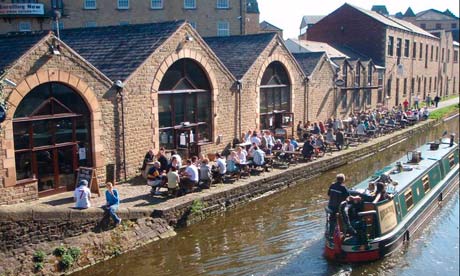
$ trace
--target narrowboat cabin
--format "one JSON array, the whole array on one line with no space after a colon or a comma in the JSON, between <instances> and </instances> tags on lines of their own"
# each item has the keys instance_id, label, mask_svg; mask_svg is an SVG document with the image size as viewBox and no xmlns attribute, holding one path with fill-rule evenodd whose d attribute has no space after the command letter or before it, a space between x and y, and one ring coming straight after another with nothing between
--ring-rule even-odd
<instances>
[{"instance_id":1,"label":"narrowboat cabin","mask_svg":"<svg viewBox=\"0 0 460 276\"><path fill-rule=\"evenodd\" d=\"M441 139L436 142L426 144L395 162L349 190L351 195L360 195L362 201L353 203L355 209L354 215L348 214L349 208L339 208L338 214L333 214L326 208L328 215L325 237L326 242L324 255L327 259L342 262L363 262L377 260L391 253L401 245L404 241L408 241L413 235L432 215L439 206L439 202L450 196L458 187L459 156L458 145L451 139ZM377 183L383 183L388 195L385 200L375 202L370 194ZM348 204L344 201L342 205Z\"/></svg>"}]
</instances>

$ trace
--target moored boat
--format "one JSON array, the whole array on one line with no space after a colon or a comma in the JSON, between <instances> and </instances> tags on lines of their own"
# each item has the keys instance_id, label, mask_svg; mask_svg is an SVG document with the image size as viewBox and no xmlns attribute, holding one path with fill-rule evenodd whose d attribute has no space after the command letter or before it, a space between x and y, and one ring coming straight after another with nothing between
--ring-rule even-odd
<instances>
[{"instance_id":1,"label":"moored boat","mask_svg":"<svg viewBox=\"0 0 460 276\"><path fill-rule=\"evenodd\" d=\"M458 146L452 135L450 139L444 139L424 145L416 150L409 153L396 162L381 170L349 190L351 195L359 195L362 200L347 202L343 202L338 213L334 214L326 207L327 221L325 237L326 242L324 254L327 259L343 262L364 262L380 259L396 250L404 241L408 241L421 226L431 217L442 201L449 197L458 188L459 154ZM386 190L387 197L377 202L372 195L372 186L383 185Z\"/></svg>"}]
</instances>

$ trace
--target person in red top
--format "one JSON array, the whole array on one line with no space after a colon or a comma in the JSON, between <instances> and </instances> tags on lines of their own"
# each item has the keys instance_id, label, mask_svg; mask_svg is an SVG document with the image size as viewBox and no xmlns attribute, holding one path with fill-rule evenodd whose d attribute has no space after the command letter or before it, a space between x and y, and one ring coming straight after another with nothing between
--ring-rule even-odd
<instances>
[{"instance_id":1,"label":"person in red top","mask_svg":"<svg viewBox=\"0 0 460 276\"><path fill-rule=\"evenodd\" d=\"M408 109L409 103L407 99L405 99L403 103L404 109L404 111L407 111Z\"/></svg>"}]
</instances>

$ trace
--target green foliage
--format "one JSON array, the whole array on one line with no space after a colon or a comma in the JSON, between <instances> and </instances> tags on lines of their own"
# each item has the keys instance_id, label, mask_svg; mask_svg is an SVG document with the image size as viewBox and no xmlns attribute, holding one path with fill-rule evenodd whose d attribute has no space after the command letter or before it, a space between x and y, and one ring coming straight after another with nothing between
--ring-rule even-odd
<instances>
[{"instance_id":1,"label":"green foliage","mask_svg":"<svg viewBox=\"0 0 460 276\"><path fill-rule=\"evenodd\" d=\"M53 252L53 255L57 257L59 257L63 256L66 252L67 251L65 247L64 246L60 246L56 248L55 248Z\"/></svg>"},{"instance_id":2,"label":"green foliage","mask_svg":"<svg viewBox=\"0 0 460 276\"><path fill-rule=\"evenodd\" d=\"M456 112L454 111L459 112L459 105L457 104L453 104L455 105L452 105L438 109L430 113L429 119L440 119L450 114Z\"/></svg>"},{"instance_id":3,"label":"green foliage","mask_svg":"<svg viewBox=\"0 0 460 276\"><path fill-rule=\"evenodd\" d=\"M43 262L37 262L35 263L34 264L34 270L37 272L41 271L42 269L43 271L44 266Z\"/></svg>"},{"instance_id":4,"label":"green foliage","mask_svg":"<svg viewBox=\"0 0 460 276\"><path fill-rule=\"evenodd\" d=\"M118 246L114 247L112 249L112 255L115 256L120 256L122 253L121 248Z\"/></svg>"},{"instance_id":5,"label":"green foliage","mask_svg":"<svg viewBox=\"0 0 460 276\"><path fill-rule=\"evenodd\" d=\"M200 200L194 200L192 203L190 212L194 215L199 215L203 214L204 205L202 201Z\"/></svg>"},{"instance_id":6,"label":"green foliage","mask_svg":"<svg viewBox=\"0 0 460 276\"><path fill-rule=\"evenodd\" d=\"M40 263L44 261L46 257L46 253L45 252L41 250L37 250L37 252L36 250L33 256L33 261L37 263Z\"/></svg>"},{"instance_id":7,"label":"green foliage","mask_svg":"<svg viewBox=\"0 0 460 276\"><path fill-rule=\"evenodd\" d=\"M81 253L81 252L80 248L76 247L72 247L67 250L66 254L70 255L75 261L80 257Z\"/></svg>"},{"instance_id":8,"label":"green foliage","mask_svg":"<svg viewBox=\"0 0 460 276\"><path fill-rule=\"evenodd\" d=\"M61 256L61 260L59 262L59 266L62 271L65 271L69 269L73 264L75 260L73 258L70 254L65 253Z\"/></svg>"}]
</instances>

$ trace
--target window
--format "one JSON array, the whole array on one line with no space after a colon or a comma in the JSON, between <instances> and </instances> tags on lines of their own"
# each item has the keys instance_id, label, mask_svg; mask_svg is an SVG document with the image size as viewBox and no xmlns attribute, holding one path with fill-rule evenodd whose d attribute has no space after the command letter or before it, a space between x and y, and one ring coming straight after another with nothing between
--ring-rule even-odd
<instances>
[{"instance_id":1,"label":"window","mask_svg":"<svg viewBox=\"0 0 460 276\"><path fill-rule=\"evenodd\" d=\"M118 0L118 3L117 8L120 9L129 9L129 0Z\"/></svg>"},{"instance_id":2,"label":"window","mask_svg":"<svg viewBox=\"0 0 460 276\"><path fill-rule=\"evenodd\" d=\"M397 57L401 57L402 45L402 40L401 38L397 38L396 49L397 49L396 52Z\"/></svg>"},{"instance_id":3,"label":"window","mask_svg":"<svg viewBox=\"0 0 460 276\"><path fill-rule=\"evenodd\" d=\"M405 41L404 54L405 57L409 57L409 53L410 41L406 39Z\"/></svg>"},{"instance_id":4,"label":"window","mask_svg":"<svg viewBox=\"0 0 460 276\"><path fill-rule=\"evenodd\" d=\"M130 22L128 21L120 21L119 24L119 26L125 26L130 24Z\"/></svg>"},{"instance_id":5,"label":"window","mask_svg":"<svg viewBox=\"0 0 460 276\"><path fill-rule=\"evenodd\" d=\"M420 25L422 29L426 29L426 25L427 24L423 23Z\"/></svg>"},{"instance_id":6,"label":"window","mask_svg":"<svg viewBox=\"0 0 460 276\"><path fill-rule=\"evenodd\" d=\"M436 23L435 28L435 29L440 30L438 29L442 29L442 24L440 23Z\"/></svg>"},{"instance_id":7,"label":"window","mask_svg":"<svg viewBox=\"0 0 460 276\"><path fill-rule=\"evenodd\" d=\"M429 80L429 92L431 92L432 82L432 77L430 77Z\"/></svg>"},{"instance_id":8,"label":"window","mask_svg":"<svg viewBox=\"0 0 460 276\"><path fill-rule=\"evenodd\" d=\"M457 27L457 23L451 23L451 27L452 29L456 29Z\"/></svg>"},{"instance_id":9,"label":"window","mask_svg":"<svg viewBox=\"0 0 460 276\"><path fill-rule=\"evenodd\" d=\"M424 77L424 98L426 98L427 86L427 77Z\"/></svg>"},{"instance_id":10,"label":"window","mask_svg":"<svg viewBox=\"0 0 460 276\"><path fill-rule=\"evenodd\" d=\"M196 1L194 0L184 0L184 9L196 9Z\"/></svg>"},{"instance_id":11,"label":"window","mask_svg":"<svg viewBox=\"0 0 460 276\"><path fill-rule=\"evenodd\" d=\"M415 91L415 78L412 78L411 81L411 94L413 95Z\"/></svg>"},{"instance_id":12,"label":"window","mask_svg":"<svg viewBox=\"0 0 460 276\"><path fill-rule=\"evenodd\" d=\"M413 42L413 47L412 58L416 59L414 58L416 58L417 44L416 42Z\"/></svg>"},{"instance_id":13,"label":"window","mask_svg":"<svg viewBox=\"0 0 460 276\"><path fill-rule=\"evenodd\" d=\"M396 101L399 101L398 97L399 99L400 84L400 79L398 78L396 78L396 96L397 94L396 99ZM397 102L396 105L398 104Z\"/></svg>"},{"instance_id":14,"label":"window","mask_svg":"<svg viewBox=\"0 0 460 276\"><path fill-rule=\"evenodd\" d=\"M450 49L448 49L447 52L447 61L445 62L449 63L450 61Z\"/></svg>"},{"instance_id":15,"label":"window","mask_svg":"<svg viewBox=\"0 0 460 276\"><path fill-rule=\"evenodd\" d=\"M97 8L96 4L96 0L85 0L84 3L84 9L95 9Z\"/></svg>"},{"instance_id":16,"label":"window","mask_svg":"<svg viewBox=\"0 0 460 276\"><path fill-rule=\"evenodd\" d=\"M439 55L439 49L437 45L436 48L436 53L435 60L438 61Z\"/></svg>"},{"instance_id":17,"label":"window","mask_svg":"<svg viewBox=\"0 0 460 276\"><path fill-rule=\"evenodd\" d=\"M391 97L391 92L392 86L391 88L392 84L392 80L391 78L387 80L387 96L390 97Z\"/></svg>"},{"instance_id":18,"label":"window","mask_svg":"<svg viewBox=\"0 0 460 276\"><path fill-rule=\"evenodd\" d=\"M230 34L229 26L229 22L225 21L219 21L217 24L217 36L229 36Z\"/></svg>"},{"instance_id":19,"label":"window","mask_svg":"<svg viewBox=\"0 0 460 276\"><path fill-rule=\"evenodd\" d=\"M13 121L13 134L15 147L16 175L18 180L30 179L35 176L38 180L38 193L53 191L59 189L65 191L67 186L74 184L74 172L80 166L92 166L91 152L90 113L83 99L69 87L59 83L51 82L37 86L24 97L15 111ZM85 151L84 157L78 154L81 148Z\"/></svg>"},{"instance_id":20,"label":"window","mask_svg":"<svg viewBox=\"0 0 460 276\"><path fill-rule=\"evenodd\" d=\"M452 169L455 165L455 158L453 153L451 153L448 157L450 169Z\"/></svg>"},{"instance_id":21,"label":"window","mask_svg":"<svg viewBox=\"0 0 460 276\"><path fill-rule=\"evenodd\" d=\"M343 89L341 89L341 105L342 109L346 109L347 107L347 101L348 103L347 94L347 90Z\"/></svg>"},{"instance_id":22,"label":"window","mask_svg":"<svg viewBox=\"0 0 460 276\"><path fill-rule=\"evenodd\" d=\"M229 0L217 0L217 6L215 6L219 9L228 9L229 7Z\"/></svg>"},{"instance_id":23,"label":"window","mask_svg":"<svg viewBox=\"0 0 460 276\"><path fill-rule=\"evenodd\" d=\"M403 95L406 96L407 94L407 78L404 78L403 85Z\"/></svg>"},{"instance_id":24,"label":"window","mask_svg":"<svg viewBox=\"0 0 460 276\"><path fill-rule=\"evenodd\" d=\"M280 62L273 62L268 66L263 75L260 86L260 107L259 105L261 129L270 129L282 127L275 124L281 123L281 120L270 120L276 113L281 114L290 112L291 108L290 95L290 82L286 71Z\"/></svg>"},{"instance_id":25,"label":"window","mask_svg":"<svg viewBox=\"0 0 460 276\"><path fill-rule=\"evenodd\" d=\"M438 90L437 89L437 77L435 77L434 80L434 91Z\"/></svg>"},{"instance_id":26,"label":"window","mask_svg":"<svg viewBox=\"0 0 460 276\"><path fill-rule=\"evenodd\" d=\"M424 177L423 175L422 182L424 190L425 195L430 189L430 182L429 175L425 175Z\"/></svg>"},{"instance_id":27,"label":"window","mask_svg":"<svg viewBox=\"0 0 460 276\"><path fill-rule=\"evenodd\" d=\"M361 85L361 65L360 63L356 63L356 69L355 80L354 87L360 87Z\"/></svg>"},{"instance_id":28,"label":"window","mask_svg":"<svg viewBox=\"0 0 460 276\"><path fill-rule=\"evenodd\" d=\"M88 28L97 27L97 22L93 21L89 21L87 22L86 22L85 26Z\"/></svg>"},{"instance_id":29,"label":"window","mask_svg":"<svg viewBox=\"0 0 460 276\"><path fill-rule=\"evenodd\" d=\"M19 22L19 32L30 32L31 30L31 22L25 21L21 21L23 22Z\"/></svg>"},{"instance_id":30,"label":"window","mask_svg":"<svg viewBox=\"0 0 460 276\"><path fill-rule=\"evenodd\" d=\"M453 61L454 63L458 63L458 58L459 54L458 50L454 50Z\"/></svg>"},{"instance_id":31,"label":"window","mask_svg":"<svg viewBox=\"0 0 460 276\"><path fill-rule=\"evenodd\" d=\"M422 59L423 55L423 43L420 43L419 54L419 59Z\"/></svg>"},{"instance_id":32,"label":"window","mask_svg":"<svg viewBox=\"0 0 460 276\"><path fill-rule=\"evenodd\" d=\"M151 9L163 9L163 0L151 0Z\"/></svg>"},{"instance_id":33,"label":"window","mask_svg":"<svg viewBox=\"0 0 460 276\"><path fill-rule=\"evenodd\" d=\"M435 46L431 45L430 60L431 61L433 61L434 51L434 47Z\"/></svg>"},{"instance_id":34,"label":"window","mask_svg":"<svg viewBox=\"0 0 460 276\"><path fill-rule=\"evenodd\" d=\"M63 8L63 1L61 0L51 0L51 5L52 9L57 9L62 10Z\"/></svg>"},{"instance_id":35,"label":"window","mask_svg":"<svg viewBox=\"0 0 460 276\"><path fill-rule=\"evenodd\" d=\"M383 103L383 77L384 75L383 70L379 70L378 73L378 103Z\"/></svg>"},{"instance_id":36,"label":"window","mask_svg":"<svg viewBox=\"0 0 460 276\"><path fill-rule=\"evenodd\" d=\"M412 192L410 189L404 193L404 195L407 211L409 211L413 206L413 197Z\"/></svg>"},{"instance_id":37,"label":"window","mask_svg":"<svg viewBox=\"0 0 460 276\"><path fill-rule=\"evenodd\" d=\"M429 67L428 66L428 48L429 50L428 45L426 45L425 48L425 68Z\"/></svg>"},{"instance_id":38,"label":"window","mask_svg":"<svg viewBox=\"0 0 460 276\"><path fill-rule=\"evenodd\" d=\"M395 39L391 36L389 36L388 41L388 54L389 56L393 56L394 40Z\"/></svg>"},{"instance_id":39,"label":"window","mask_svg":"<svg viewBox=\"0 0 460 276\"><path fill-rule=\"evenodd\" d=\"M194 60L185 58L177 61L169 67L160 83L158 101L158 116L159 126L160 146L169 149L182 148L187 147L190 142L211 142L212 124L211 87L205 72Z\"/></svg>"},{"instance_id":40,"label":"window","mask_svg":"<svg viewBox=\"0 0 460 276\"><path fill-rule=\"evenodd\" d=\"M444 62L444 48L442 48L441 55L441 62Z\"/></svg>"}]
</instances>

